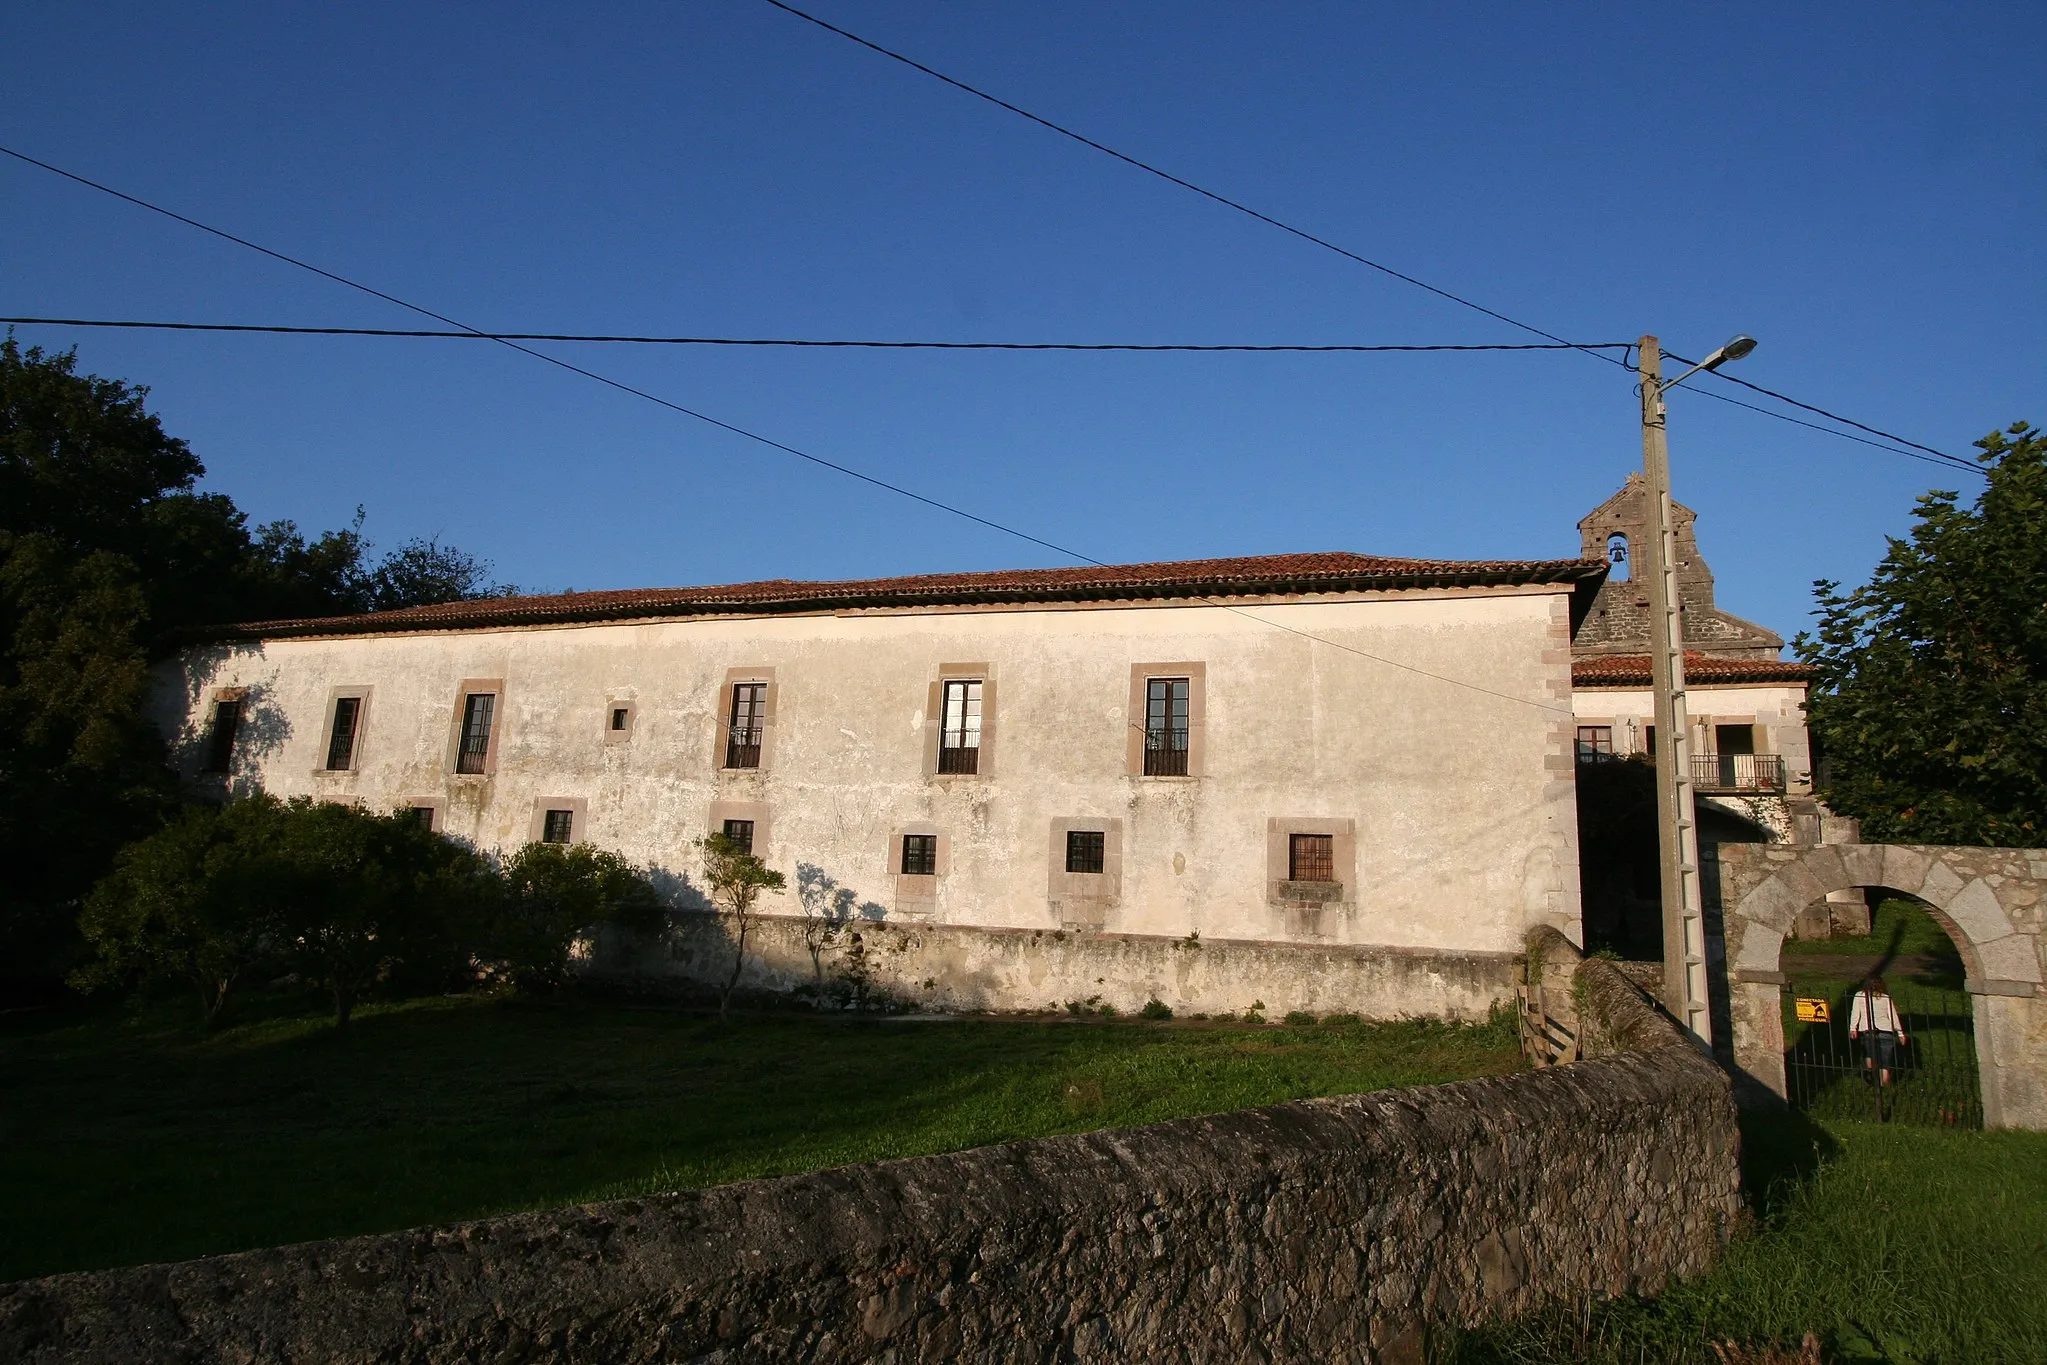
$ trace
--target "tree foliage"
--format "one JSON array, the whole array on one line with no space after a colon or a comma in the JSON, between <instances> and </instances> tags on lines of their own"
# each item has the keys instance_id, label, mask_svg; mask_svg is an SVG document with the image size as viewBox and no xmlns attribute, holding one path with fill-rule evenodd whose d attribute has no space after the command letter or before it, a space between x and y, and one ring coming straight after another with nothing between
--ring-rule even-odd
<instances>
[{"instance_id":1,"label":"tree foliage","mask_svg":"<svg viewBox=\"0 0 2047 1365\"><path fill-rule=\"evenodd\" d=\"M1977 442L1989 485L1969 507L1953 492L1933 491L1919 499L1910 536L1892 539L1869 584L1843 593L1834 581L1816 584L1821 626L1795 643L1800 656L1818 668L1807 711L1824 759L1820 795L1837 812L1860 819L1871 841L2047 847L2047 435L2024 422Z\"/></svg>"},{"instance_id":2,"label":"tree foliage","mask_svg":"<svg viewBox=\"0 0 2047 1365\"><path fill-rule=\"evenodd\" d=\"M8 870L0 898L0 987L60 974L80 951L75 920L84 896L124 843L158 828L177 811L176 793L144 709L150 664L190 628L233 621L352 612L509 592L489 581L489 565L433 540L415 540L373 563L359 516L352 527L308 538L289 520L254 528L227 495L197 491L205 466L146 407L147 388L78 372L75 355L22 347L10 336L0 341L0 863Z\"/></svg>"},{"instance_id":3,"label":"tree foliage","mask_svg":"<svg viewBox=\"0 0 2047 1365\"><path fill-rule=\"evenodd\" d=\"M495 956L506 965L516 986L529 993L542 994L556 990L566 978L575 941L595 928L609 924L643 934L659 933L667 917L647 875L615 853L586 845L536 842L526 845L507 860L503 872L504 889L495 938Z\"/></svg>"},{"instance_id":4,"label":"tree foliage","mask_svg":"<svg viewBox=\"0 0 2047 1365\"><path fill-rule=\"evenodd\" d=\"M747 942L760 895L764 892L781 894L787 881L781 872L768 867L763 860L723 833L712 833L699 841L705 864L705 872L714 905L726 915L731 925L734 945L734 961L720 994L720 1020L729 1018L729 1004L743 969Z\"/></svg>"}]
</instances>

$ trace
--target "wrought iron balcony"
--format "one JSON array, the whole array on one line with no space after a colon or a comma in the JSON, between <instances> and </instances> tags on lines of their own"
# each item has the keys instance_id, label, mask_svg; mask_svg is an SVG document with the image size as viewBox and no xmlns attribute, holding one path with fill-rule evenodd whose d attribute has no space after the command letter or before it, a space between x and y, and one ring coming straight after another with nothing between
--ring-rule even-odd
<instances>
[{"instance_id":1,"label":"wrought iron balcony","mask_svg":"<svg viewBox=\"0 0 2047 1365\"><path fill-rule=\"evenodd\" d=\"M1786 786L1783 757L1775 754L1701 754L1692 756L1692 786L1701 793L1771 793L1784 791Z\"/></svg>"},{"instance_id":2,"label":"wrought iron balcony","mask_svg":"<svg viewBox=\"0 0 2047 1365\"><path fill-rule=\"evenodd\" d=\"M728 742L725 767L729 769L745 769L758 768L760 764L763 727L729 726L728 731Z\"/></svg>"},{"instance_id":3,"label":"wrought iron balcony","mask_svg":"<svg viewBox=\"0 0 2047 1365\"><path fill-rule=\"evenodd\" d=\"M938 773L943 774L974 774L978 772L978 756L980 751L978 746L941 746L938 757Z\"/></svg>"},{"instance_id":4,"label":"wrought iron balcony","mask_svg":"<svg viewBox=\"0 0 2047 1365\"><path fill-rule=\"evenodd\" d=\"M1143 775L1152 776L1186 776L1188 771L1189 729L1184 728L1146 728Z\"/></svg>"}]
</instances>

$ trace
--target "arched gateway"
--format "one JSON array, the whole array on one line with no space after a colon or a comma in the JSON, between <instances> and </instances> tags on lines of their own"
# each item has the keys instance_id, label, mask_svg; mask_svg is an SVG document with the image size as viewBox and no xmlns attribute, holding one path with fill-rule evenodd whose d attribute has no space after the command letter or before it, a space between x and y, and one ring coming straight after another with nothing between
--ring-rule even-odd
<instances>
[{"instance_id":1,"label":"arched gateway","mask_svg":"<svg viewBox=\"0 0 2047 1365\"><path fill-rule=\"evenodd\" d=\"M1732 1057L1737 1070L1781 1096L1785 1091L1781 948L1800 911L1834 891L1886 887L1921 899L1952 937L1961 955L1971 996L1985 1126L2047 1129L2047 989L2043 986L2043 917L2047 917L2047 850L1855 844L1808 846L1726 844L1717 850Z\"/></svg>"}]
</instances>

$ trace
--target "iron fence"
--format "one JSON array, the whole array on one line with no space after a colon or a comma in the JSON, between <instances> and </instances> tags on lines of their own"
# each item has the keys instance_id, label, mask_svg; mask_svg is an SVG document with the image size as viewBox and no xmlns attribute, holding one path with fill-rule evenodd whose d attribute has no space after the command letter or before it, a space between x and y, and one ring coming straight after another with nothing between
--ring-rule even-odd
<instances>
[{"instance_id":1,"label":"iron fence","mask_svg":"<svg viewBox=\"0 0 2047 1365\"><path fill-rule=\"evenodd\" d=\"M760 765L763 727L731 726L728 733L728 743L725 767L730 768L758 768Z\"/></svg>"},{"instance_id":2,"label":"iron fence","mask_svg":"<svg viewBox=\"0 0 2047 1365\"><path fill-rule=\"evenodd\" d=\"M1186 776L1188 771L1189 730L1185 728L1146 728L1143 773L1148 776Z\"/></svg>"},{"instance_id":3,"label":"iron fence","mask_svg":"<svg viewBox=\"0 0 2047 1365\"><path fill-rule=\"evenodd\" d=\"M1771 754L1708 754L1694 755L1691 760L1693 785L1696 790L1708 792L1777 792L1785 789L1783 756Z\"/></svg>"},{"instance_id":4,"label":"iron fence","mask_svg":"<svg viewBox=\"0 0 2047 1365\"><path fill-rule=\"evenodd\" d=\"M942 746L939 751L938 772L942 774L975 774L978 770L979 746Z\"/></svg>"},{"instance_id":5,"label":"iron fence","mask_svg":"<svg viewBox=\"0 0 2047 1365\"><path fill-rule=\"evenodd\" d=\"M1903 1027L1888 1051L1870 1033L1853 1040L1847 1034L1853 1000L1859 985L1808 982L1790 992L1786 1006L1786 1092L1793 1105L1817 1117L1958 1128L1981 1128L1983 1117L1971 1002L1963 991L1924 985L1902 987L1894 997ZM1824 1011L1825 1019L1807 1017Z\"/></svg>"}]
</instances>

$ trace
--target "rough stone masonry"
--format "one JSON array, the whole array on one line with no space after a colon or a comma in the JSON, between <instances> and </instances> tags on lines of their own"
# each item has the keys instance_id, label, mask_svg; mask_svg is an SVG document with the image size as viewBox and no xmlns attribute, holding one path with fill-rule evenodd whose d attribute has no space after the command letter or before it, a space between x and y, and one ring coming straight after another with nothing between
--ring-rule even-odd
<instances>
[{"instance_id":1,"label":"rough stone masonry","mask_svg":"<svg viewBox=\"0 0 2047 1365\"><path fill-rule=\"evenodd\" d=\"M0 1359L23 1362L922 1361L1417 1361L1430 1322L1469 1322L1584 1292L1646 1291L1709 1268L1732 1229L1738 1203L1735 1113L1726 1076L1676 1036L1604 962L1591 961L1589 998L1619 1054L1516 1076L1313 1101L478 1222L0 1286Z\"/></svg>"}]
</instances>

